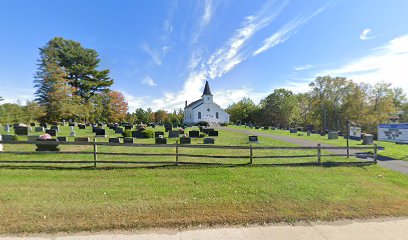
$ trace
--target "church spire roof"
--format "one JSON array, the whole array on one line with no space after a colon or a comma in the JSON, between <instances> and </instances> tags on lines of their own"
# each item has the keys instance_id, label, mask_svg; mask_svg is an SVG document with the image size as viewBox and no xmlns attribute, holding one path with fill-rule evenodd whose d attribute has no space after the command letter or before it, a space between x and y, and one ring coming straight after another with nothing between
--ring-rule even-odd
<instances>
[{"instance_id":1,"label":"church spire roof","mask_svg":"<svg viewBox=\"0 0 408 240\"><path fill-rule=\"evenodd\" d=\"M206 81L205 87L203 92L203 96L206 95L211 95L212 96L208 81Z\"/></svg>"}]
</instances>

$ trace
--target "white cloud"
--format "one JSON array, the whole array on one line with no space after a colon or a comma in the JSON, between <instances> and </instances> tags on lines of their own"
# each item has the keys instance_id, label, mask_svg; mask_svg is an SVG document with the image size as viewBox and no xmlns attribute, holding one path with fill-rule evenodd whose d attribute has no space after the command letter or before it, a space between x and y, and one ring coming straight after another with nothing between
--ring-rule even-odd
<instances>
[{"instance_id":1,"label":"white cloud","mask_svg":"<svg viewBox=\"0 0 408 240\"><path fill-rule=\"evenodd\" d=\"M200 24L204 26L209 24L209 23L211 20L213 13L212 4L212 0L207 0L205 1L204 12L202 16Z\"/></svg>"},{"instance_id":2,"label":"white cloud","mask_svg":"<svg viewBox=\"0 0 408 240\"><path fill-rule=\"evenodd\" d=\"M363 40L367 40L372 38L374 38L368 35L372 32L372 29L368 28L367 28L363 30L360 35L360 39Z\"/></svg>"},{"instance_id":3,"label":"white cloud","mask_svg":"<svg viewBox=\"0 0 408 240\"><path fill-rule=\"evenodd\" d=\"M141 83L144 85L152 86L156 86L157 85L153 79L149 76L146 76L142 81Z\"/></svg>"},{"instance_id":4,"label":"white cloud","mask_svg":"<svg viewBox=\"0 0 408 240\"><path fill-rule=\"evenodd\" d=\"M401 36L394 39L382 46L371 50L370 53L366 56L361 57L335 69L331 69L320 72L318 75L323 76L321 75L341 76L346 77L358 82L375 83L383 81L392 83L394 87L401 87L408 93L407 75L408 51L408 34L405 35Z\"/></svg>"},{"instance_id":5,"label":"white cloud","mask_svg":"<svg viewBox=\"0 0 408 240\"><path fill-rule=\"evenodd\" d=\"M313 68L313 65L309 64L307 64L305 65L299 66L294 68L295 71L299 71L306 70Z\"/></svg>"},{"instance_id":6,"label":"white cloud","mask_svg":"<svg viewBox=\"0 0 408 240\"><path fill-rule=\"evenodd\" d=\"M119 90L124 96L127 102L128 102L129 112L133 112L138 108L142 108L146 109L146 100L147 100L151 97L145 97L147 96L141 97L137 97L133 96L127 92L125 91Z\"/></svg>"},{"instance_id":7,"label":"white cloud","mask_svg":"<svg viewBox=\"0 0 408 240\"><path fill-rule=\"evenodd\" d=\"M142 48L152 59L155 65L160 66L162 63L162 61L158 52L150 47L147 43L144 43L142 46Z\"/></svg>"},{"instance_id":8,"label":"white cloud","mask_svg":"<svg viewBox=\"0 0 408 240\"><path fill-rule=\"evenodd\" d=\"M327 6L322 7L315 11L310 15L296 18L286 24L277 31L263 42L262 46L255 51L253 52L253 56L255 56L266 51L271 48L274 47L279 44L284 42L291 37L291 35L295 34L298 29L303 25L305 24L312 18L325 10L329 5L325 5Z\"/></svg>"},{"instance_id":9,"label":"white cloud","mask_svg":"<svg viewBox=\"0 0 408 240\"><path fill-rule=\"evenodd\" d=\"M245 97L250 99L254 101L255 104L259 104L260 100L267 96L270 92L257 92L250 88L244 86L238 89L218 89L218 90L214 92L214 98L216 99L216 103L220 105L222 108L226 108L233 103L238 101Z\"/></svg>"}]
</instances>

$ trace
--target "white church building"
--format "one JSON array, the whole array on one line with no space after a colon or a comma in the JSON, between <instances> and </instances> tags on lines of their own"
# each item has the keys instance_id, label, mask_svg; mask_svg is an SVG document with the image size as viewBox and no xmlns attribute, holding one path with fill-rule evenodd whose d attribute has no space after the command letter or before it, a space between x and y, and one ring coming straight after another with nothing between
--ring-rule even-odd
<instances>
[{"instance_id":1,"label":"white church building","mask_svg":"<svg viewBox=\"0 0 408 240\"><path fill-rule=\"evenodd\" d=\"M218 105L213 101L213 96L211 93L208 81L206 81L205 87L201 99L195 101L187 105L187 101L185 102L184 115L184 123L197 123L201 121L206 121L211 124L228 123L230 115L226 112Z\"/></svg>"}]
</instances>

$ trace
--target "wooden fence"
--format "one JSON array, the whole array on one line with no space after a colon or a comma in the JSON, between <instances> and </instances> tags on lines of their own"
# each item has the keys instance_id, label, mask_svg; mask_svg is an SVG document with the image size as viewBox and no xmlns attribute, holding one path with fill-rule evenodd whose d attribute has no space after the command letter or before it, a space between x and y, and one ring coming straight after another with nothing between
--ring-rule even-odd
<instances>
[{"instance_id":1,"label":"wooden fence","mask_svg":"<svg viewBox=\"0 0 408 240\"><path fill-rule=\"evenodd\" d=\"M207 163L180 161L180 157L199 158L237 159L248 159L248 164L254 164L254 159L268 159L291 158L316 158L316 164L321 164L322 157L347 156L353 156L360 157L364 155L369 156L373 159L372 163L377 163L377 153L378 149L377 145L360 147L349 147L321 146L321 144L311 147L304 147L300 146L296 147L276 146L232 146L210 145L179 144L177 140L175 144L138 144L99 142L67 142L37 141L0 141L0 144L21 145L63 145L86 146L92 146L94 150L89 152L79 151L1 151L0 154L32 155L45 154L89 154L93 155L93 162L88 161L68 160L0 160L0 163L47 163L51 164L56 163L93 163L94 168L99 163L107 163L112 164L116 163L147 164L209 164ZM98 151L98 146L116 146L138 148L173 148L175 153L134 153L112 152L102 152ZM178 152L181 148L204 149L218 149L247 150L249 154L243 155L213 155L191 154L185 154ZM176 161L121 161L101 160L97 159L99 155L146 157L151 156L174 157ZM261 150L315 150L317 154L284 155L286 156L276 155L254 155L254 152ZM373 150L373 153L339 154L331 153L323 154L322 151L327 150L351 150Z\"/></svg>"}]
</instances>

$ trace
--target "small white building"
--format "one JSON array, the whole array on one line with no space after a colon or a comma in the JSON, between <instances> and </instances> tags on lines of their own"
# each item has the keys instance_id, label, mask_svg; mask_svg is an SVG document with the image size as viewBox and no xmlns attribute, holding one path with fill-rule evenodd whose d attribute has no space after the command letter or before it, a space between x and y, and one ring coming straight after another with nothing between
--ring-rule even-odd
<instances>
[{"instance_id":1,"label":"small white building","mask_svg":"<svg viewBox=\"0 0 408 240\"><path fill-rule=\"evenodd\" d=\"M184 111L184 123L197 123L201 121L206 121L211 124L228 123L229 121L230 114L224 111L220 106L213 102L213 96L211 93L208 81L206 81L205 87L201 99L195 101L187 105L187 101L186 100Z\"/></svg>"}]
</instances>

